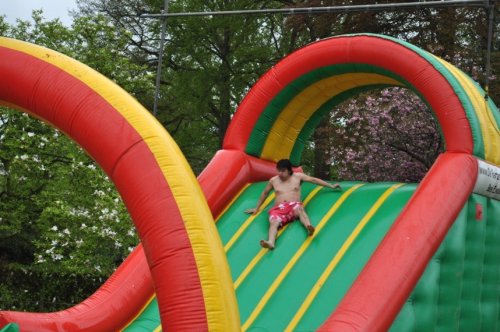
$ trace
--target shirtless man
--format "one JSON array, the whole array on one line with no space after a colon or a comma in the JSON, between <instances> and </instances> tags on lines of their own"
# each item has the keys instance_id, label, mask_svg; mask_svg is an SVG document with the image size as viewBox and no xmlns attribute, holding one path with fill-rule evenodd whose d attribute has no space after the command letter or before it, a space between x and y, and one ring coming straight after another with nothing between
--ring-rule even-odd
<instances>
[{"instance_id":1,"label":"shirtless man","mask_svg":"<svg viewBox=\"0 0 500 332\"><path fill-rule=\"evenodd\" d=\"M301 196L301 182L309 182L334 189L341 187L338 183L332 185L323 180L300 173L294 173L292 169L292 163L287 159L283 159L277 162L278 175L271 178L262 193L257 203L256 208L248 209L245 212L249 214L256 214L269 193L273 188L275 192L275 202L274 207L269 210L269 223L268 240L261 240L260 245L265 248L274 249L277 232L278 230L294 220L299 219L306 229L309 236L313 235L315 229L306 213L300 200Z\"/></svg>"}]
</instances>

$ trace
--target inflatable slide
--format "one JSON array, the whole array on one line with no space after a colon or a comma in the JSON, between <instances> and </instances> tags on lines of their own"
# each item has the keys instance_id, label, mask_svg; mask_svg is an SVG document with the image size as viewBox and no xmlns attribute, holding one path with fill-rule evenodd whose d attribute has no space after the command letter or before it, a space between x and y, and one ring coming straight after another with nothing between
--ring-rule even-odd
<instances>
[{"instance_id":1,"label":"inflatable slide","mask_svg":"<svg viewBox=\"0 0 500 332\"><path fill-rule=\"evenodd\" d=\"M236 331L241 330L408 331L432 328L450 330L499 330L500 237L500 116L496 107L473 80L452 65L408 43L382 35L360 34L338 36L312 43L287 56L261 77L243 100L233 118L222 147L196 180L173 139L137 101L98 73L72 59L47 49L7 38L0 38L0 103L31 114L55 126L81 145L112 179L125 202L142 242L101 288L85 301L64 311L49 313L0 312L0 327L7 331L168 331L185 330ZM304 184L302 198L318 232L308 239L299 223L292 223L279 237L275 251L262 250L257 243L268 232L265 211L255 216L244 215L243 210L254 205L267 179L275 173L274 162L286 157L299 167L303 148L319 121L337 104L363 91L396 85L415 91L434 113L445 142L445 150L419 184L342 182L342 192ZM272 205L272 194L264 204Z\"/></svg>"}]
</instances>

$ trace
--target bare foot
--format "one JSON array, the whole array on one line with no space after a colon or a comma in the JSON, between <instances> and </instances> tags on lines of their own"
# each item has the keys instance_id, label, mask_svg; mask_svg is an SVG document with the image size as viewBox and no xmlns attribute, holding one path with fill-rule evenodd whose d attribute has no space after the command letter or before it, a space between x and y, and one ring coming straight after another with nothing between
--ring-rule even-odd
<instances>
[{"instance_id":1,"label":"bare foot","mask_svg":"<svg viewBox=\"0 0 500 332\"><path fill-rule=\"evenodd\" d=\"M272 250L274 249L274 246L269 243L269 242L264 240L260 240L260 245L264 248L266 248Z\"/></svg>"},{"instance_id":2,"label":"bare foot","mask_svg":"<svg viewBox=\"0 0 500 332\"><path fill-rule=\"evenodd\" d=\"M308 234L308 236L312 236L314 234L315 230L314 226L310 225L307 225L306 227Z\"/></svg>"}]
</instances>

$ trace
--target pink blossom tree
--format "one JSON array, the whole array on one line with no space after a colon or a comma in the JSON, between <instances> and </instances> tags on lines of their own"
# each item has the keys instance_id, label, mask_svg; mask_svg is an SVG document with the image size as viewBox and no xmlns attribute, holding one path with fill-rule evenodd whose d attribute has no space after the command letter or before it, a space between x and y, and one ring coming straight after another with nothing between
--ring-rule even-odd
<instances>
[{"instance_id":1,"label":"pink blossom tree","mask_svg":"<svg viewBox=\"0 0 500 332\"><path fill-rule=\"evenodd\" d=\"M367 181L388 181L419 182L426 173L442 150L443 144L438 125L429 108L419 97L409 90L400 88L388 88L363 94L340 105L330 113L330 135L329 139L330 149L329 163L339 179Z\"/></svg>"}]
</instances>

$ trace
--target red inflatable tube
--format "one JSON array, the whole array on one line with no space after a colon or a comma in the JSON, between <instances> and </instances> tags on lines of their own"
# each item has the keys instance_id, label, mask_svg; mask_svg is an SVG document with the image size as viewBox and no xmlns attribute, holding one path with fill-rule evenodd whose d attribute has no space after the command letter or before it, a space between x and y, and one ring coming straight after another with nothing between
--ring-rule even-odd
<instances>
[{"instance_id":1,"label":"red inflatable tube","mask_svg":"<svg viewBox=\"0 0 500 332\"><path fill-rule=\"evenodd\" d=\"M389 39L370 35L348 35L321 40L306 46L286 57L259 79L241 103L231 122L224 140L224 149L245 150L251 134L264 109L269 106L270 102L288 85L301 76L322 67L340 64L366 64L385 69L401 77L411 84L415 90L419 91L435 113L445 138L447 151L454 152L472 153L474 144L470 131L470 126L461 102L448 81L436 68L420 55L411 49Z\"/></svg>"},{"instance_id":2,"label":"red inflatable tube","mask_svg":"<svg viewBox=\"0 0 500 332\"><path fill-rule=\"evenodd\" d=\"M214 157L205 169L200 175L198 179L215 219L229 201L233 198L244 185L255 182L268 180L271 176L276 175L276 167L275 163L259 159L248 155L240 151L234 150L221 150L216 153Z\"/></svg>"},{"instance_id":3,"label":"red inflatable tube","mask_svg":"<svg viewBox=\"0 0 500 332\"><path fill-rule=\"evenodd\" d=\"M48 331L113 331L123 329L154 294L154 290L150 272L142 245L139 245L101 287L91 296L78 305L59 312L49 313L39 313L8 311L0 312L0 327L12 322L18 323L22 331L35 331L39 332ZM245 184L257 181L267 180L276 173L275 163L261 160L247 155L241 151L219 150L198 178L214 218L224 209L226 204L232 199ZM112 311L108 306L120 308Z\"/></svg>"},{"instance_id":4,"label":"red inflatable tube","mask_svg":"<svg viewBox=\"0 0 500 332\"><path fill-rule=\"evenodd\" d=\"M407 300L430 260L438 248L472 191L477 175L477 160L471 155L455 153L445 153L439 157L402 212L367 264L335 311L321 327L318 331L367 331L387 331L404 303Z\"/></svg>"},{"instance_id":5,"label":"red inflatable tube","mask_svg":"<svg viewBox=\"0 0 500 332\"><path fill-rule=\"evenodd\" d=\"M208 220L206 212L210 213L194 178L176 145L160 125L131 97L102 76L72 59L40 47L0 37L0 103L27 111L59 128L83 147L99 164L115 183L131 215L143 243L96 293L77 306L55 313L0 312L0 327L10 322L18 323L22 331L110 331L122 329L153 295L152 277L159 305L163 329L172 330L206 330L211 325L239 325L239 319L235 320L236 306L231 302L232 286L229 282L222 283L223 278L230 280L230 274L220 274L221 278L207 278L207 271L222 271L226 268L222 246L217 247L207 236L215 234L198 221ZM198 259L208 268L202 271L197 267ZM213 305L207 310L208 302L227 306L223 309ZM230 313L224 316L219 315L221 309ZM206 289L210 294L208 299L203 296ZM188 206L196 207L186 212ZM227 296L218 302L219 296ZM208 318L216 316L221 319Z\"/></svg>"},{"instance_id":6,"label":"red inflatable tube","mask_svg":"<svg viewBox=\"0 0 500 332\"><path fill-rule=\"evenodd\" d=\"M96 327L103 331L113 331L126 325L137 312L137 303L146 303L154 293L151 275L144 254L142 245L139 245L126 259L106 282L91 296L79 304L62 311L51 313L39 313L4 311L0 313L0 328L9 323L14 322L19 325L21 331L96 331ZM114 302L122 304L119 311L114 312L113 319L106 316L106 307ZM130 285L125 288L121 285Z\"/></svg>"}]
</instances>

